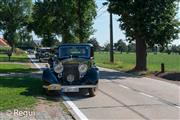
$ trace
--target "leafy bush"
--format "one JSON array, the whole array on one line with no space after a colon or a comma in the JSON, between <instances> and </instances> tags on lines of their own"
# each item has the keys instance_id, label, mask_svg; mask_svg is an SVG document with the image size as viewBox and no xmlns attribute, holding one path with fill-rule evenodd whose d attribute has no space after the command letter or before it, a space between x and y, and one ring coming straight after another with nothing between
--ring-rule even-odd
<instances>
[{"instance_id":1,"label":"leafy bush","mask_svg":"<svg viewBox=\"0 0 180 120\"><path fill-rule=\"evenodd\" d=\"M18 48L15 49L15 54L18 55L24 54L26 53L22 50Z\"/></svg>"},{"instance_id":2,"label":"leafy bush","mask_svg":"<svg viewBox=\"0 0 180 120\"><path fill-rule=\"evenodd\" d=\"M8 47L1 47L0 45L0 53L7 53L7 51L8 51L12 48Z\"/></svg>"}]
</instances>

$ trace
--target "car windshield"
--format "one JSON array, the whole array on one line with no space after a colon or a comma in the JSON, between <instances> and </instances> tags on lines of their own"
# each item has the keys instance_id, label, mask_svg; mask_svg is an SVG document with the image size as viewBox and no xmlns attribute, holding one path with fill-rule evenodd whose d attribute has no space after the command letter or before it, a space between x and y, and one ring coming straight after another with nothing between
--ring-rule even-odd
<instances>
[{"instance_id":1,"label":"car windshield","mask_svg":"<svg viewBox=\"0 0 180 120\"><path fill-rule=\"evenodd\" d=\"M88 46L61 46L59 49L59 57L61 58L76 57L81 57L86 58L90 57L90 47Z\"/></svg>"}]
</instances>

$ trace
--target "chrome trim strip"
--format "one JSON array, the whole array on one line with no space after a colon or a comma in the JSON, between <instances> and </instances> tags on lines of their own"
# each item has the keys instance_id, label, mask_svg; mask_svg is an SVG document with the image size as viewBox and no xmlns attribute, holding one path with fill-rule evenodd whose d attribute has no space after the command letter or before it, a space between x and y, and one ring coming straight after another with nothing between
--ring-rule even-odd
<instances>
[{"instance_id":1,"label":"chrome trim strip","mask_svg":"<svg viewBox=\"0 0 180 120\"><path fill-rule=\"evenodd\" d=\"M61 86L61 88L94 88L98 86L96 85L75 85L71 86Z\"/></svg>"},{"instance_id":2,"label":"chrome trim strip","mask_svg":"<svg viewBox=\"0 0 180 120\"><path fill-rule=\"evenodd\" d=\"M71 86L61 86L61 88L94 88L98 86L96 85L75 85ZM43 84L43 88L48 88L48 86L44 85Z\"/></svg>"}]
</instances>

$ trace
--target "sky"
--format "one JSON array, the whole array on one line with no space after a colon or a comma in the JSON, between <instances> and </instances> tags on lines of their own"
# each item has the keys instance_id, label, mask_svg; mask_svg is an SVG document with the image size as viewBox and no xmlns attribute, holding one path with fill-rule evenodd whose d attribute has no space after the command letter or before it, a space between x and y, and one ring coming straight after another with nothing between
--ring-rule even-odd
<instances>
[{"instance_id":1,"label":"sky","mask_svg":"<svg viewBox=\"0 0 180 120\"><path fill-rule=\"evenodd\" d=\"M97 7L98 7L97 9L98 13L97 11L97 16L95 20L94 19L94 23L93 28L97 31L92 36L98 39L97 40L100 44L101 45L105 45L103 44L109 43L110 39L109 34L110 34L109 25L109 14L107 10L107 7L102 7L104 8L100 9L103 5L101 4L104 2L106 2L106 0L96 0ZM122 31L119 27L119 22L118 24L117 20L119 17L115 15L113 15L113 31L114 43L118 41L120 39L126 40L125 39L124 31ZM180 37L178 40L174 40L172 44L180 44ZM177 17L180 19L180 8L179 10L178 13ZM180 5L179 3L179 9Z\"/></svg>"}]
</instances>

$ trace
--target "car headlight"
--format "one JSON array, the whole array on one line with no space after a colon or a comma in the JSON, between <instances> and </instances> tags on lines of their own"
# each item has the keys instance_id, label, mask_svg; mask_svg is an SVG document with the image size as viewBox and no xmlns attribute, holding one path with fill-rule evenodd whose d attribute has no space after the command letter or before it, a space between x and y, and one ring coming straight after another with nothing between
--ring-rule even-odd
<instances>
[{"instance_id":1,"label":"car headlight","mask_svg":"<svg viewBox=\"0 0 180 120\"><path fill-rule=\"evenodd\" d=\"M88 66L85 64L80 64L78 68L79 72L82 73L83 73L87 72Z\"/></svg>"},{"instance_id":2,"label":"car headlight","mask_svg":"<svg viewBox=\"0 0 180 120\"><path fill-rule=\"evenodd\" d=\"M62 63L58 63L60 64L55 65L54 70L56 73L61 73L63 71L63 67Z\"/></svg>"}]
</instances>

